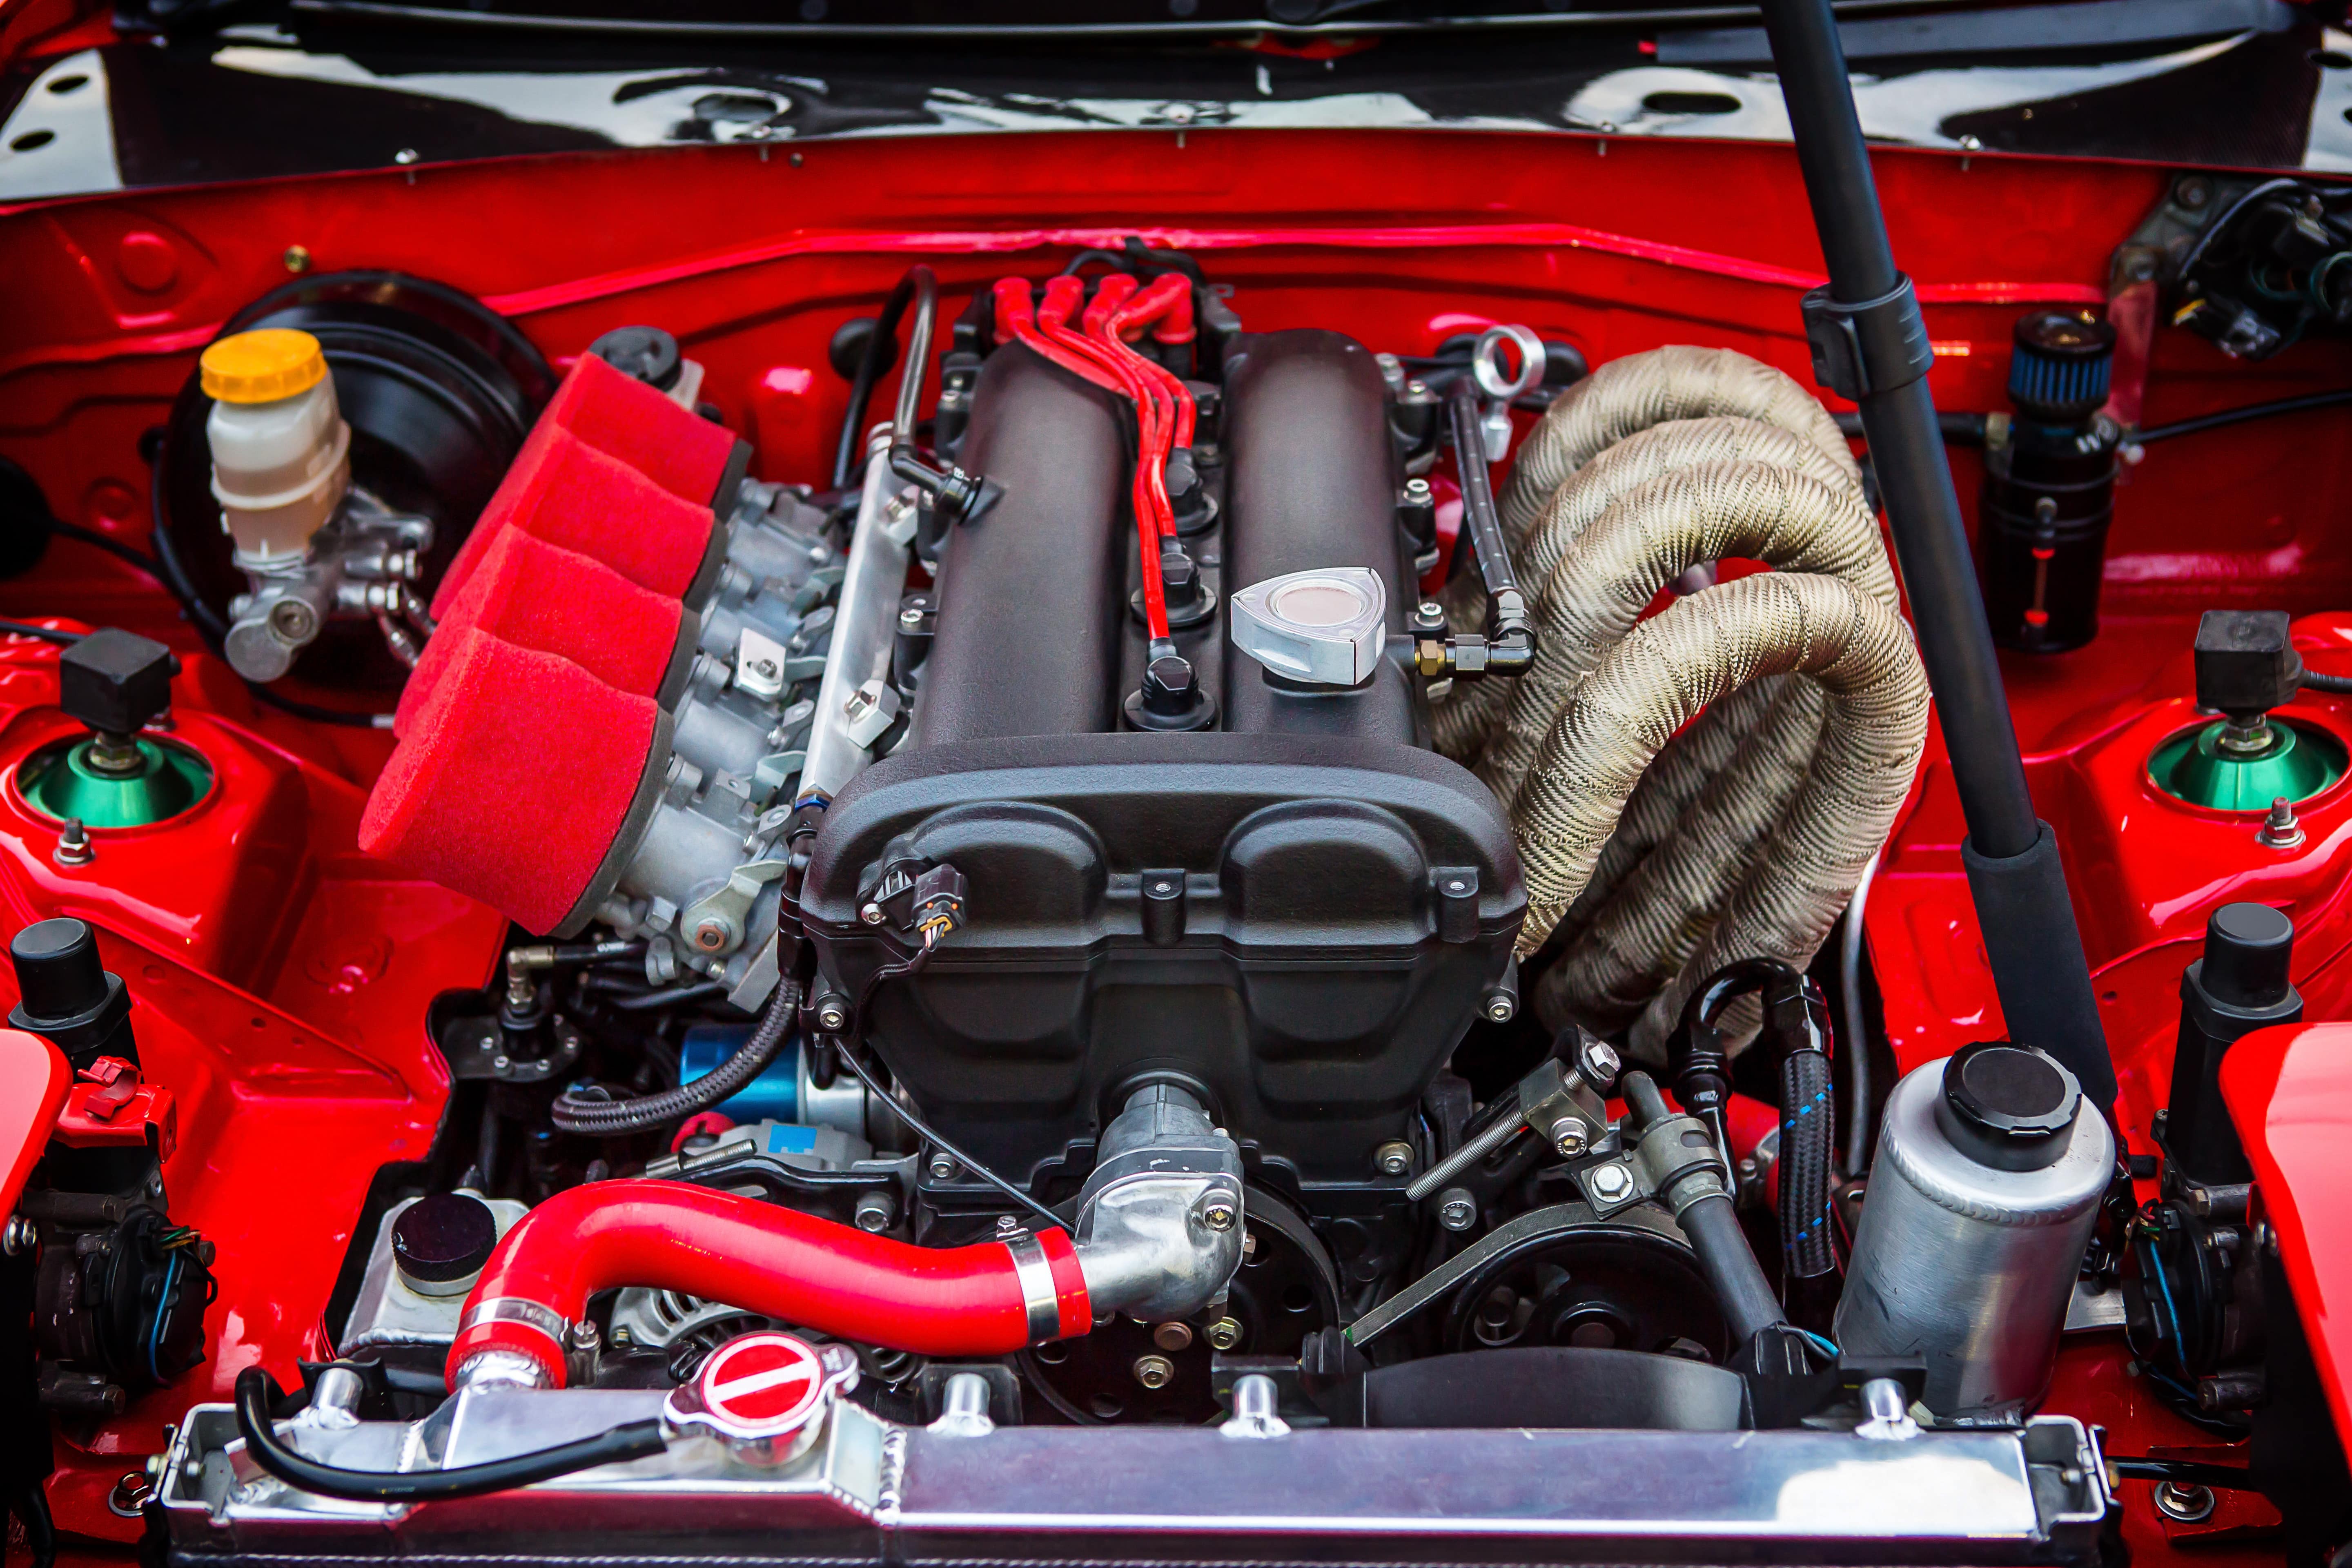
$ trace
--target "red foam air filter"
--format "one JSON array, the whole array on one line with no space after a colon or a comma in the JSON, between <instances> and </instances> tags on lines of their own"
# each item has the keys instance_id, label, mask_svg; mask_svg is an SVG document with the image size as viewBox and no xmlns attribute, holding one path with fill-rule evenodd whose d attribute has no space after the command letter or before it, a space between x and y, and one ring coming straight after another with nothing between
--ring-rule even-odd
<instances>
[{"instance_id":1,"label":"red foam air filter","mask_svg":"<svg viewBox=\"0 0 2352 1568\"><path fill-rule=\"evenodd\" d=\"M360 824L360 849L493 906L534 932L552 932L583 896L625 822L656 740L658 710L651 699L617 690L561 657L516 647L478 629L458 629L439 679L375 784Z\"/></svg>"},{"instance_id":2,"label":"red foam air filter","mask_svg":"<svg viewBox=\"0 0 2352 1568\"><path fill-rule=\"evenodd\" d=\"M703 506L718 506L741 476L749 451L730 431L689 411L661 392L618 371L594 354L583 353L575 363L545 409L542 419L636 469L677 498Z\"/></svg>"},{"instance_id":3,"label":"red foam air filter","mask_svg":"<svg viewBox=\"0 0 2352 1568\"><path fill-rule=\"evenodd\" d=\"M441 580L431 608L436 620L448 612L502 529L518 529L546 542L591 556L641 587L676 598L684 596L702 572L714 545L716 521L709 508L685 502L631 468L542 418Z\"/></svg>"},{"instance_id":4,"label":"red foam air filter","mask_svg":"<svg viewBox=\"0 0 2352 1568\"><path fill-rule=\"evenodd\" d=\"M453 658L458 629L474 628L524 648L558 655L620 690L661 700L671 675L682 673L689 618L679 601L638 586L593 559L510 528L500 530L456 595L404 686L394 717L394 733L404 737Z\"/></svg>"}]
</instances>

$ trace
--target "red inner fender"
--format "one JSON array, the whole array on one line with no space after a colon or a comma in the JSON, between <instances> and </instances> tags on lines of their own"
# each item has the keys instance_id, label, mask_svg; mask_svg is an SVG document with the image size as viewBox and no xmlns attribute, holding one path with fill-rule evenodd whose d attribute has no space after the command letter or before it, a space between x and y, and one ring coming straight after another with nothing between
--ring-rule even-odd
<instances>
[{"instance_id":1,"label":"red inner fender","mask_svg":"<svg viewBox=\"0 0 2352 1568\"><path fill-rule=\"evenodd\" d=\"M485 1350L514 1351L538 1363L559 1388L565 1381L563 1351L554 1336L578 1321L591 1295L631 1284L683 1292L860 1342L933 1355L999 1355L1045 1340L1081 1334L1090 1328L1092 1307L1067 1235L1052 1229L1035 1237L1045 1268L1035 1285L1051 1290L1053 1331L1032 1333L1030 1306L1012 1245L996 1240L954 1248L921 1247L744 1197L680 1183L639 1179L596 1183L559 1193L526 1215L502 1239L467 1300L464 1321L446 1364L452 1387L464 1363Z\"/></svg>"}]
</instances>

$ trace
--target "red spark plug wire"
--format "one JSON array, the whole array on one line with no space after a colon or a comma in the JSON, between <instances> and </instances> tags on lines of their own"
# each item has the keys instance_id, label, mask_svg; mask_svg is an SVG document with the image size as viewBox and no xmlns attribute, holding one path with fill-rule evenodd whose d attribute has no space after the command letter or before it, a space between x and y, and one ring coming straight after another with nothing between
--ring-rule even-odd
<instances>
[{"instance_id":1,"label":"red spark plug wire","mask_svg":"<svg viewBox=\"0 0 2352 1568\"><path fill-rule=\"evenodd\" d=\"M1151 456L1158 435L1159 409L1149 390L1138 383L1127 367L1095 341L1068 325L1069 316L1080 307L1085 289L1084 279L1064 274L1048 280L1034 316L1035 332L1073 355L1083 356L1098 367L1098 374L1088 377L1132 400L1138 415L1139 442L1132 492L1147 632L1154 645L1170 641L1165 590L1159 560L1159 541L1165 528L1161 520L1173 514L1165 494L1163 471ZM1132 277L1116 273L1098 285L1118 303L1137 287Z\"/></svg>"},{"instance_id":2,"label":"red spark plug wire","mask_svg":"<svg viewBox=\"0 0 2352 1568\"><path fill-rule=\"evenodd\" d=\"M992 1355L1090 1331L1093 1318L1088 1291L1070 1239L1061 1230L950 1248L918 1247L732 1194L677 1182L631 1179L594 1183L560 1192L530 1210L503 1237L471 1292L446 1366L450 1387L457 1388L467 1363L488 1352L510 1352L536 1364L549 1387L564 1386L567 1335L598 1291L630 1284L658 1286L862 1342L932 1355Z\"/></svg>"}]
</instances>

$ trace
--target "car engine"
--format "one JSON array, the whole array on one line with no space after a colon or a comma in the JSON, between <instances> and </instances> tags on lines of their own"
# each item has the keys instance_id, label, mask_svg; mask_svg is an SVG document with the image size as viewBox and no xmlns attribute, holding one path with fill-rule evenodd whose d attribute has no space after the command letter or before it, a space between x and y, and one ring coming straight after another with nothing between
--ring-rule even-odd
<instances>
[{"instance_id":1,"label":"car engine","mask_svg":"<svg viewBox=\"0 0 2352 1568\"><path fill-rule=\"evenodd\" d=\"M173 207L219 253L176 337L126 313L0 363L0 501L28 535L0 581L0 859L15 1001L0 1048L0 1493L38 1568L140 1545L154 1563L1488 1561L2103 1563L2213 1547L2336 1564L2352 1542L2336 1352L2345 1254L2320 1220L2345 1109L2342 869L2352 750L2352 623L2326 530L2212 562L2295 483L2250 466L2228 523L2150 546L2173 439L2338 404L2228 391L2293 347L2344 362L2340 190L2315 178L2152 173L2072 243L2116 258L2100 283L1915 282L1894 260L1828 5L1774 0L1769 21L1796 152L1755 177L1812 216L1828 276L1551 221L1540 235L1213 214L1167 132L1165 218L1016 229L842 216L920 160L877 139L806 228L746 240L749 180L796 179L851 144L711 146L725 222L691 244L655 231L663 175L629 174L632 222L537 238L499 199L582 211L610 169L541 198L493 182L428 200L532 257L445 271L324 186L247 193L257 231L339 212L331 265L229 244L229 218ZM103 200L0 213L0 256L50 267L47 212L133 286L198 252ZM2183 363L2219 406L2163 425L2141 403ZM1682 268L1685 292L1638 301L1605 268ZM1711 290L1780 290L1751 331ZM368 201L423 191L408 153ZM1359 142L1344 200L1378 201Z\"/></svg>"}]
</instances>

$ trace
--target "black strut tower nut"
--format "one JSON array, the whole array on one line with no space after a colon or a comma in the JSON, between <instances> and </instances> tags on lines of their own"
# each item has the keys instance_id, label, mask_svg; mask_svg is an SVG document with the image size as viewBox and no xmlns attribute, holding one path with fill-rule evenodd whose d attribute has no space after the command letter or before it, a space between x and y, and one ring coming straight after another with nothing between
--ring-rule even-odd
<instances>
[{"instance_id":1,"label":"black strut tower nut","mask_svg":"<svg viewBox=\"0 0 2352 1568\"><path fill-rule=\"evenodd\" d=\"M468 1194L453 1192L428 1194L404 1209L393 1226L392 1244L395 1266L403 1279L424 1295L448 1294L470 1281L486 1265L499 1240L495 1215L484 1201Z\"/></svg>"},{"instance_id":2,"label":"black strut tower nut","mask_svg":"<svg viewBox=\"0 0 2352 1568\"><path fill-rule=\"evenodd\" d=\"M1937 1119L1947 1137L1980 1163L2008 1171L2034 1171L2053 1164L2063 1153L2080 1106L2080 1089L2073 1075L2049 1055L2032 1047L1995 1041L1972 1044L1954 1054L1946 1066Z\"/></svg>"},{"instance_id":3,"label":"black strut tower nut","mask_svg":"<svg viewBox=\"0 0 2352 1568\"><path fill-rule=\"evenodd\" d=\"M10 955L21 998L7 1018L10 1026L44 1036L58 1047L78 1072L103 1056L113 1056L137 1064L138 1058L129 1022L130 998L122 979L104 970L91 926L79 919L58 918L36 922L22 929L10 942Z\"/></svg>"}]
</instances>

